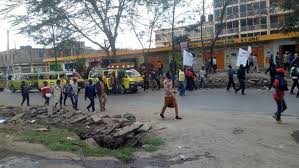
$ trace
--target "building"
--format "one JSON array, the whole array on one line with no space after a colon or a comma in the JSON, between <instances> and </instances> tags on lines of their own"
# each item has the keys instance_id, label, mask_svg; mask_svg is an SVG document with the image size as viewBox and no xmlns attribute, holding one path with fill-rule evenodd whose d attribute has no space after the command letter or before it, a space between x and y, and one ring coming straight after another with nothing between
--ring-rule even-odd
<instances>
[{"instance_id":1,"label":"building","mask_svg":"<svg viewBox=\"0 0 299 168\"><path fill-rule=\"evenodd\" d=\"M43 64L43 59L45 59L51 50L45 49L32 48L31 46L21 46L20 49L12 49L7 51L1 52L0 53L0 70L3 74L10 73L15 73L22 72L27 73L32 72L47 71L48 69L48 65L44 63Z\"/></svg>"},{"instance_id":2,"label":"building","mask_svg":"<svg viewBox=\"0 0 299 168\"><path fill-rule=\"evenodd\" d=\"M196 24L174 28L174 37L176 38L183 37L187 37L189 41L197 41L201 39L201 24L199 23L197 24ZM173 29L170 28L166 29L160 29L155 31L155 41L156 47L163 47L168 46L172 44L172 30ZM203 23L203 31L202 35L204 40L211 39L214 35L214 28L213 15L209 15L208 17L208 21L206 21L206 18L202 19Z\"/></svg>"}]
</instances>

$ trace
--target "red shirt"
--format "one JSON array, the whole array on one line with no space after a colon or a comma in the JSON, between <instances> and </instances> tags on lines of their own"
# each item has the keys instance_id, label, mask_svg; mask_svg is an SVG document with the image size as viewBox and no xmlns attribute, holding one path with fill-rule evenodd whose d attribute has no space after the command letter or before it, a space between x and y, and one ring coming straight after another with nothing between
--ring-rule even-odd
<instances>
[{"instance_id":1,"label":"red shirt","mask_svg":"<svg viewBox=\"0 0 299 168\"><path fill-rule=\"evenodd\" d=\"M42 96L44 96L48 93L51 93L51 88L48 86L43 86L41 89Z\"/></svg>"},{"instance_id":2,"label":"red shirt","mask_svg":"<svg viewBox=\"0 0 299 168\"><path fill-rule=\"evenodd\" d=\"M275 91L273 94L273 99L278 100L280 100L284 98L285 96L285 91L280 90L279 85L279 80L275 79L274 83Z\"/></svg>"}]
</instances>

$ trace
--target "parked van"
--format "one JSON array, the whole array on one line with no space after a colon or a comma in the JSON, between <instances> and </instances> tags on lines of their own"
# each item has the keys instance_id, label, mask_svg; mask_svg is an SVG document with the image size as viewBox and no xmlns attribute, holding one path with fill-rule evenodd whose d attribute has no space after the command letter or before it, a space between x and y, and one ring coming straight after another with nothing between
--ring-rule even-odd
<instances>
[{"instance_id":1,"label":"parked van","mask_svg":"<svg viewBox=\"0 0 299 168\"><path fill-rule=\"evenodd\" d=\"M143 79L139 72L134 69L107 69L99 68L95 68L91 70L89 74L89 79L92 79L95 84L98 80L97 78L100 76L102 76L105 83L106 87L108 90L108 91L112 91L112 87L110 83L110 75L114 72L116 76L116 79L121 73L123 76L123 81L122 86L125 93L130 92L137 92L140 87L143 87Z\"/></svg>"},{"instance_id":2,"label":"parked van","mask_svg":"<svg viewBox=\"0 0 299 168\"><path fill-rule=\"evenodd\" d=\"M31 89L39 89L42 85L44 81L48 81L49 85L54 85L58 79L60 79L63 86L65 84L67 79L69 79L72 84L72 79L76 78L79 86L80 88L84 88L85 84L84 80L81 76L81 75L76 72L68 71L62 71L60 72L51 72L31 73L16 73L8 76L8 85L11 91L14 92L21 89L20 87L22 81L26 81L30 88ZM0 81L0 88L1 86L1 79Z\"/></svg>"}]
</instances>

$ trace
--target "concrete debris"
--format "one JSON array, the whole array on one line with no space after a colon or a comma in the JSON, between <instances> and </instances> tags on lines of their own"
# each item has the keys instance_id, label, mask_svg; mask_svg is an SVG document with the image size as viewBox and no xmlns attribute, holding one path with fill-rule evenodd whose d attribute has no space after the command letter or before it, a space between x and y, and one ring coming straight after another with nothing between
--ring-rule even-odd
<instances>
[{"instance_id":1,"label":"concrete debris","mask_svg":"<svg viewBox=\"0 0 299 168\"><path fill-rule=\"evenodd\" d=\"M15 111L14 114L9 117L5 123L14 123L19 122L27 124L35 124L44 125L46 128L39 128L35 131L44 132L49 131L49 126L60 128L71 129L78 135L80 139L85 140L86 143L94 147L104 147L112 149L116 149L122 147L141 147L143 144L143 140L146 134L148 134L152 128L151 124L136 122L136 118L133 114L129 113L125 113L124 117L121 115L116 115L111 117L107 115L103 115L102 113L94 113L78 111L74 111L65 109L59 109L53 108L49 110L42 106L33 106L28 109L24 110L17 110L16 111L17 107L12 107L0 106L0 114L12 113L11 110ZM70 137L66 137L67 140L75 140L74 138Z\"/></svg>"}]
</instances>

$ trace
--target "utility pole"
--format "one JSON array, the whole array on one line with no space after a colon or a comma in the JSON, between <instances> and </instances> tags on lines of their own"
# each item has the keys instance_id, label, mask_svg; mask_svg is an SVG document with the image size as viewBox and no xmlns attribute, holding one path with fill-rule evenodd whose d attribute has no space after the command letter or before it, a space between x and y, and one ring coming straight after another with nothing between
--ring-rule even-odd
<instances>
[{"instance_id":1,"label":"utility pole","mask_svg":"<svg viewBox=\"0 0 299 168\"><path fill-rule=\"evenodd\" d=\"M10 62L9 50L9 30L7 30L7 48L6 59L7 57L6 62L7 66L6 71L6 87L7 89L9 84L8 81L9 68L11 61Z\"/></svg>"}]
</instances>

